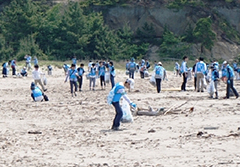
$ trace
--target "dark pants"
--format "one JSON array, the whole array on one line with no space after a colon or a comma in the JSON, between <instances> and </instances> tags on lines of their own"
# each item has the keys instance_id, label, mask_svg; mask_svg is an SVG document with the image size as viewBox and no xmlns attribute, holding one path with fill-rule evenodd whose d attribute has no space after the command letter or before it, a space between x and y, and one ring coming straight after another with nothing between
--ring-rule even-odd
<instances>
[{"instance_id":1,"label":"dark pants","mask_svg":"<svg viewBox=\"0 0 240 167\"><path fill-rule=\"evenodd\" d=\"M196 91L196 89L197 77L194 76L194 87Z\"/></svg>"},{"instance_id":2,"label":"dark pants","mask_svg":"<svg viewBox=\"0 0 240 167\"><path fill-rule=\"evenodd\" d=\"M118 127L120 126L120 122L122 118L123 114L123 112L120 106L120 103L118 102L112 102L113 105L115 109L116 113L115 117L113 121L113 127L117 128Z\"/></svg>"},{"instance_id":3,"label":"dark pants","mask_svg":"<svg viewBox=\"0 0 240 167\"><path fill-rule=\"evenodd\" d=\"M156 79L157 93L160 93L161 89L161 79Z\"/></svg>"},{"instance_id":4,"label":"dark pants","mask_svg":"<svg viewBox=\"0 0 240 167\"><path fill-rule=\"evenodd\" d=\"M77 82L75 81L70 81L70 85L71 93L73 93L73 85L75 88L75 92L77 92Z\"/></svg>"},{"instance_id":5,"label":"dark pants","mask_svg":"<svg viewBox=\"0 0 240 167\"><path fill-rule=\"evenodd\" d=\"M239 95L235 88L234 89L233 83L233 79L228 80L231 82L229 83L227 83L227 88L226 92L227 90L226 97L229 98L230 90L231 88L233 92L236 97L240 96Z\"/></svg>"},{"instance_id":6,"label":"dark pants","mask_svg":"<svg viewBox=\"0 0 240 167\"><path fill-rule=\"evenodd\" d=\"M3 68L2 74L5 76L7 75L7 68Z\"/></svg>"},{"instance_id":7,"label":"dark pants","mask_svg":"<svg viewBox=\"0 0 240 167\"><path fill-rule=\"evenodd\" d=\"M104 76L100 76L100 82L102 88L103 85L106 86L105 80L105 76L103 75Z\"/></svg>"},{"instance_id":8,"label":"dark pants","mask_svg":"<svg viewBox=\"0 0 240 167\"><path fill-rule=\"evenodd\" d=\"M12 67L12 75L16 75L16 68L14 67Z\"/></svg>"},{"instance_id":9,"label":"dark pants","mask_svg":"<svg viewBox=\"0 0 240 167\"><path fill-rule=\"evenodd\" d=\"M23 72L25 73L20 73L23 77L26 76L27 76L27 72Z\"/></svg>"},{"instance_id":10,"label":"dark pants","mask_svg":"<svg viewBox=\"0 0 240 167\"><path fill-rule=\"evenodd\" d=\"M114 76L113 77L110 73L110 79L112 87L112 89L115 85Z\"/></svg>"},{"instance_id":11,"label":"dark pants","mask_svg":"<svg viewBox=\"0 0 240 167\"><path fill-rule=\"evenodd\" d=\"M82 76L79 76L78 79L79 86L79 90L81 90L82 86L82 80L83 82Z\"/></svg>"},{"instance_id":12,"label":"dark pants","mask_svg":"<svg viewBox=\"0 0 240 167\"><path fill-rule=\"evenodd\" d=\"M144 78L144 72L142 71L140 71L140 74L141 78Z\"/></svg>"},{"instance_id":13,"label":"dark pants","mask_svg":"<svg viewBox=\"0 0 240 167\"><path fill-rule=\"evenodd\" d=\"M187 79L187 73L183 73L183 82L181 88L181 90L186 91L186 87Z\"/></svg>"},{"instance_id":14,"label":"dark pants","mask_svg":"<svg viewBox=\"0 0 240 167\"><path fill-rule=\"evenodd\" d=\"M134 74L135 70L129 70L129 78L135 79L134 78Z\"/></svg>"}]
</instances>

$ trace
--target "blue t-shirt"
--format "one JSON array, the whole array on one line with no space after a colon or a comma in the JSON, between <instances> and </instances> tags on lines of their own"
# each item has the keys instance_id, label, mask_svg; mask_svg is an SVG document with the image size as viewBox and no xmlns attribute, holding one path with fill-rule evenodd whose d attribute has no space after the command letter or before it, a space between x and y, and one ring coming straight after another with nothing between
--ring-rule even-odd
<instances>
[{"instance_id":1,"label":"blue t-shirt","mask_svg":"<svg viewBox=\"0 0 240 167\"><path fill-rule=\"evenodd\" d=\"M105 76L105 72L106 70L105 66L101 66L98 68L99 74L99 76Z\"/></svg>"},{"instance_id":2,"label":"blue t-shirt","mask_svg":"<svg viewBox=\"0 0 240 167\"><path fill-rule=\"evenodd\" d=\"M35 98L43 95L42 94L42 93L40 89L36 86L34 90L32 90L33 96Z\"/></svg>"},{"instance_id":3,"label":"blue t-shirt","mask_svg":"<svg viewBox=\"0 0 240 167\"><path fill-rule=\"evenodd\" d=\"M76 70L78 71L78 75L81 76L85 73L84 69L81 67L80 67Z\"/></svg>"}]
</instances>

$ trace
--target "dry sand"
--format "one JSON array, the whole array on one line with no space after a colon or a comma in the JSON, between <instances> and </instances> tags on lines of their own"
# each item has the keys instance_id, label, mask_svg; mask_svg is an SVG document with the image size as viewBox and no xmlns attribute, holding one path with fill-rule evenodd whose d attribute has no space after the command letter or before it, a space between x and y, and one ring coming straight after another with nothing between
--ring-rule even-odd
<instances>
[{"instance_id":1,"label":"dry sand","mask_svg":"<svg viewBox=\"0 0 240 167\"><path fill-rule=\"evenodd\" d=\"M134 123L128 124L121 124L122 131L113 132L109 131L115 114L114 107L106 105L106 97L111 88L109 84L105 91L100 90L99 82L95 92L89 90L89 81L84 77L83 91L78 93L77 97L71 98L69 84L64 82L63 70L54 69L53 76L48 77L47 94L50 100L49 102L32 102L30 95L30 84L32 80L31 75L25 79L21 78L0 78L0 155L0 166L15 166L19 167L42 166L53 166L57 167L76 166L119 166L123 167L132 166L181 166L185 167L200 166L240 166L240 137L238 136L240 124L240 102L233 97L228 100L219 99L219 100L208 99L208 92L198 93L191 91L184 92L172 91L163 91L157 95L155 88L148 82L149 78L144 79L140 79L138 74L136 74L135 85L135 89L140 91L128 93L130 99L136 103L138 107L146 108L151 105L154 109L162 107L166 110L175 104L187 103L178 109L182 111L188 110L189 108L194 107L194 111L189 114L171 114L153 117L147 116L134 116ZM164 81L162 85L162 89L173 88L180 88L182 78L178 77L174 77L172 73L168 71L169 81ZM127 78L123 71L118 71L116 81L122 81ZM219 92L221 98L225 95L225 86L222 82L219 87ZM240 91L240 81L235 81L235 85L238 91ZM193 81L188 82L188 89L192 88ZM40 132L43 134L28 134L29 131L34 132ZM205 129L209 127L219 127L213 130ZM152 129L152 133L148 132Z\"/></svg>"}]
</instances>

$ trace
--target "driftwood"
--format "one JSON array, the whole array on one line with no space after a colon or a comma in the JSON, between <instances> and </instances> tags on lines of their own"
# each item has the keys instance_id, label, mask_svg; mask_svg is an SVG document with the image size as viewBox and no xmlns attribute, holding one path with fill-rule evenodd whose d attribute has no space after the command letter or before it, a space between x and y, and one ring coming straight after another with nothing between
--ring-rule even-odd
<instances>
[{"instance_id":1,"label":"driftwood","mask_svg":"<svg viewBox=\"0 0 240 167\"><path fill-rule=\"evenodd\" d=\"M140 115L152 116L156 116L170 114L186 114L186 112L190 112L189 113L193 112L194 108L195 107L188 108L184 110L180 109L178 109L187 103L187 101L186 101L183 103L179 104L179 103L172 106L166 111L164 111L164 108L160 108L156 110L153 110L151 106L148 107L148 109L138 108L136 109L131 107L131 112L132 110L133 115L137 115L142 116Z\"/></svg>"},{"instance_id":2,"label":"driftwood","mask_svg":"<svg viewBox=\"0 0 240 167\"><path fill-rule=\"evenodd\" d=\"M164 114L165 115L171 111L172 110L177 111L175 110L181 107L187 103L187 101L183 102L185 103L179 104L181 105L176 104L169 108Z\"/></svg>"}]
</instances>

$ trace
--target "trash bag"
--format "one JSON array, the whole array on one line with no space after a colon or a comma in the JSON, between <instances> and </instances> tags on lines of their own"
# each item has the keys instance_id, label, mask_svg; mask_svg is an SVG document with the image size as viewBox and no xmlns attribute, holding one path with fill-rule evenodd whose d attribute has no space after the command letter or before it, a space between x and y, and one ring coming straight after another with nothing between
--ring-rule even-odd
<instances>
[{"instance_id":1,"label":"trash bag","mask_svg":"<svg viewBox=\"0 0 240 167\"><path fill-rule=\"evenodd\" d=\"M129 70L126 70L125 74L128 75L129 75Z\"/></svg>"},{"instance_id":2,"label":"trash bag","mask_svg":"<svg viewBox=\"0 0 240 167\"><path fill-rule=\"evenodd\" d=\"M133 122L133 118L132 114L130 110L130 107L128 103L125 99L123 99L121 109L122 107L123 115L121 121L123 123L132 123Z\"/></svg>"},{"instance_id":3,"label":"trash bag","mask_svg":"<svg viewBox=\"0 0 240 167\"><path fill-rule=\"evenodd\" d=\"M91 79L90 78L90 74L87 74L86 77L87 80Z\"/></svg>"},{"instance_id":4,"label":"trash bag","mask_svg":"<svg viewBox=\"0 0 240 167\"><path fill-rule=\"evenodd\" d=\"M216 92L215 88L214 81L212 80L209 85L208 88L208 92L211 96ZM205 80L205 79L204 78L204 80Z\"/></svg>"},{"instance_id":5,"label":"trash bag","mask_svg":"<svg viewBox=\"0 0 240 167\"><path fill-rule=\"evenodd\" d=\"M207 87L207 84L205 76L203 79L202 77L203 81L203 86L206 90Z\"/></svg>"},{"instance_id":6,"label":"trash bag","mask_svg":"<svg viewBox=\"0 0 240 167\"><path fill-rule=\"evenodd\" d=\"M144 77L149 77L149 75L148 71L144 71Z\"/></svg>"},{"instance_id":7,"label":"trash bag","mask_svg":"<svg viewBox=\"0 0 240 167\"><path fill-rule=\"evenodd\" d=\"M105 82L108 83L110 82L110 74L111 73L107 72L105 74Z\"/></svg>"},{"instance_id":8,"label":"trash bag","mask_svg":"<svg viewBox=\"0 0 240 167\"><path fill-rule=\"evenodd\" d=\"M43 84L46 85L47 85L47 79L44 75L43 80Z\"/></svg>"},{"instance_id":9,"label":"trash bag","mask_svg":"<svg viewBox=\"0 0 240 167\"><path fill-rule=\"evenodd\" d=\"M155 73L154 71L149 81L151 85L153 85L155 88L156 84Z\"/></svg>"}]
</instances>

